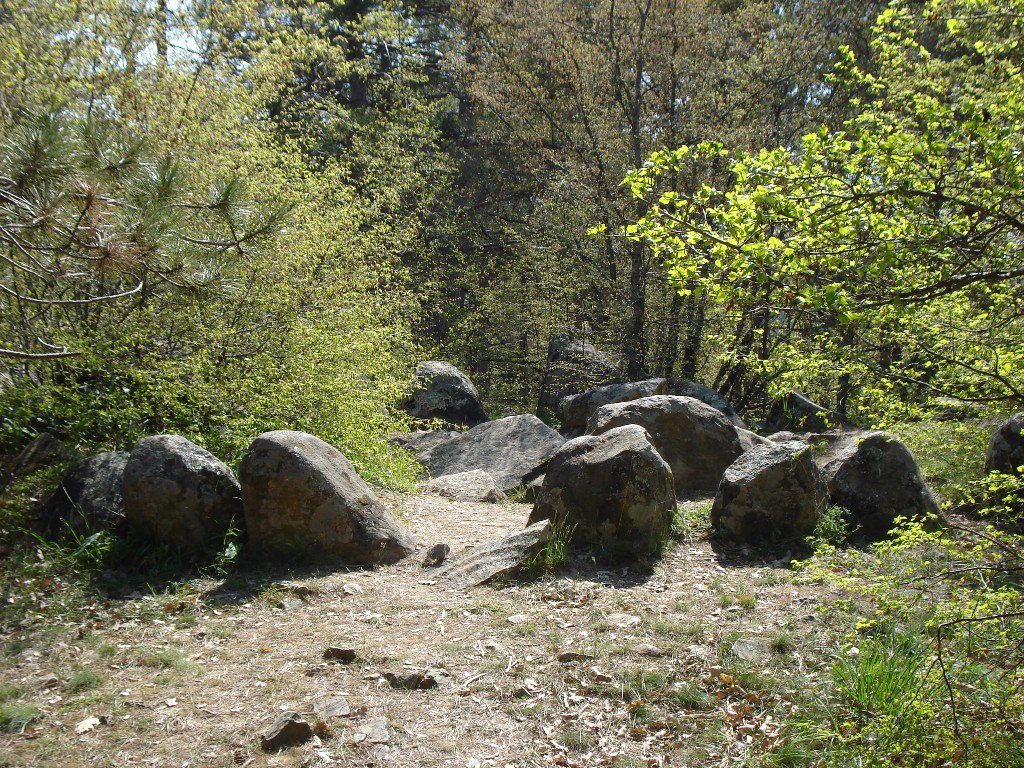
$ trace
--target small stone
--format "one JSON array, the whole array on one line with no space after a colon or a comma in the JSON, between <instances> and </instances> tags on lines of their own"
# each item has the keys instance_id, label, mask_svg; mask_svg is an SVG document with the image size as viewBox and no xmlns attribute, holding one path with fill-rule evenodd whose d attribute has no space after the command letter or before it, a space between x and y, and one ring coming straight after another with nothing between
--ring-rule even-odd
<instances>
[{"instance_id":1,"label":"small stone","mask_svg":"<svg viewBox=\"0 0 1024 768\"><path fill-rule=\"evenodd\" d=\"M754 639L738 639L733 643L732 652L735 656L749 663L757 664L762 663L768 658L769 654L765 644L761 641Z\"/></svg>"},{"instance_id":2,"label":"small stone","mask_svg":"<svg viewBox=\"0 0 1024 768\"><path fill-rule=\"evenodd\" d=\"M302 600L294 597L287 597L278 602L276 606L279 609L287 612L291 612L300 609L305 605Z\"/></svg>"},{"instance_id":3,"label":"small stone","mask_svg":"<svg viewBox=\"0 0 1024 768\"><path fill-rule=\"evenodd\" d=\"M422 562L422 567L426 568L438 566L445 561L450 553L450 546L445 543L439 543L430 548L425 555Z\"/></svg>"},{"instance_id":4,"label":"small stone","mask_svg":"<svg viewBox=\"0 0 1024 768\"><path fill-rule=\"evenodd\" d=\"M507 617L507 622L514 625L519 625L528 622L530 618L528 614L515 614Z\"/></svg>"},{"instance_id":5,"label":"small stone","mask_svg":"<svg viewBox=\"0 0 1024 768\"><path fill-rule=\"evenodd\" d=\"M314 714L322 720L327 720L332 718L349 716L353 710L348 701L341 697L328 699L326 698L314 700L313 705Z\"/></svg>"},{"instance_id":6,"label":"small stone","mask_svg":"<svg viewBox=\"0 0 1024 768\"><path fill-rule=\"evenodd\" d=\"M635 652L640 655L652 658L660 658L667 655L666 651L654 645L648 644L642 644L635 647Z\"/></svg>"},{"instance_id":7,"label":"small stone","mask_svg":"<svg viewBox=\"0 0 1024 768\"><path fill-rule=\"evenodd\" d=\"M363 588L357 584L351 583L346 583L342 585L342 590L344 594L352 596L353 595L358 595L363 593Z\"/></svg>"},{"instance_id":8,"label":"small stone","mask_svg":"<svg viewBox=\"0 0 1024 768\"><path fill-rule=\"evenodd\" d=\"M302 719L296 712L289 711L281 714L261 739L261 748L266 752L271 752L302 744L313 738L313 730L309 723Z\"/></svg>"},{"instance_id":9,"label":"small stone","mask_svg":"<svg viewBox=\"0 0 1024 768\"><path fill-rule=\"evenodd\" d=\"M385 744L389 742L390 738L387 720L383 718L369 718L362 723L357 729L352 740L356 743L366 742L372 744Z\"/></svg>"},{"instance_id":10,"label":"small stone","mask_svg":"<svg viewBox=\"0 0 1024 768\"><path fill-rule=\"evenodd\" d=\"M436 688L438 684L436 678L428 672L403 671L401 672L385 672L381 674L390 684L392 688L410 690L423 690Z\"/></svg>"},{"instance_id":11,"label":"small stone","mask_svg":"<svg viewBox=\"0 0 1024 768\"><path fill-rule=\"evenodd\" d=\"M319 590L306 584L294 583L285 583L281 585L284 589L286 589L294 595L305 600L318 594L319 594Z\"/></svg>"},{"instance_id":12,"label":"small stone","mask_svg":"<svg viewBox=\"0 0 1024 768\"><path fill-rule=\"evenodd\" d=\"M357 657L357 653L355 649L338 647L327 647L323 653L323 659L330 661L334 661L346 664L354 662Z\"/></svg>"},{"instance_id":13,"label":"small stone","mask_svg":"<svg viewBox=\"0 0 1024 768\"><path fill-rule=\"evenodd\" d=\"M608 622L614 626L621 629L625 629L633 627L639 624L641 620L638 616L622 613L612 613L606 617Z\"/></svg>"},{"instance_id":14,"label":"small stone","mask_svg":"<svg viewBox=\"0 0 1024 768\"><path fill-rule=\"evenodd\" d=\"M593 656L574 651L562 651L557 656L557 661L560 663L569 663L590 660L594 658Z\"/></svg>"}]
</instances>

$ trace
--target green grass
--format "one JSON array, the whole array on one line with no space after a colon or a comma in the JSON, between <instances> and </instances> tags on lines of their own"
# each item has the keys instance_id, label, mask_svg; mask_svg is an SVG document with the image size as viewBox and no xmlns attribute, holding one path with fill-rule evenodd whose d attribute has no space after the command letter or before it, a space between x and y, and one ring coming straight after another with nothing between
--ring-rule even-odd
<instances>
[{"instance_id":1,"label":"green grass","mask_svg":"<svg viewBox=\"0 0 1024 768\"><path fill-rule=\"evenodd\" d=\"M0 685L0 704L16 699L21 695L21 690L18 686L6 684L4 685Z\"/></svg>"},{"instance_id":2,"label":"green grass","mask_svg":"<svg viewBox=\"0 0 1024 768\"><path fill-rule=\"evenodd\" d=\"M679 709L704 711L711 708L715 702L713 698L699 683L692 681L688 681L671 687L667 692L665 698L670 704Z\"/></svg>"},{"instance_id":3,"label":"green grass","mask_svg":"<svg viewBox=\"0 0 1024 768\"><path fill-rule=\"evenodd\" d=\"M740 590L735 594L736 601L740 607L746 610L750 610L756 607L757 601L755 596L751 593L744 590Z\"/></svg>"},{"instance_id":4,"label":"green grass","mask_svg":"<svg viewBox=\"0 0 1024 768\"><path fill-rule=\"evenodd\" d=\"M701 623L690 621L680 621L660 618L648 620L648 625L651 631L658 635L675 638L679 638L694 639L702 636L705 628Z\"/></svg>"},{"instance_id":5,"label":"green grass","mask_svg":"<svg viewBox=\"0 0 1024 768\"><path fill-rule=\"evenodd\" d=\"M158 669L167 669L182 672L189 668L189 663L179 651L171 649L142 648L138 650L137 662L143 666Z\"/></svg>"},{"instance_id":6,"label":"green grass","mask_svg":"<svg viewBox=\"0 0 1024 768\"><path fill-rule=\"evenodd\" d=\"M13 702L0 704L0 732L4 733L15 734L23 732L26 727L39 717L38 711L29 705Z\"/></svg>"},{"instance_id":7,"label":"green grass","mask_svg":"<svg viewBox=\"0 0 1024 768\"><path fill-rule=\"evenodd\" d=\"M562 567L569 561L570 543L575 527L568 527L561 525L552 525L547 538L533 555L524 562L521 568L524 574L531 576L552 572Z\"/></svg>"},{"instance_id":8,"label":"green grass","mask_svg":"<svg viewBox=\"0 0 1024 768\"><path fill-rule=\"evenodd\" d=\"M104 680L103 676L93 670L83 669L74 673L65 686L65 690L69 693L73 694L92 689L101 685Z\"/></svg>"},{"instance_id":9,"label":"green grass","mask_svg":"<svg viewBox=\"0 0 1024 768\"><path fill-rule=\"evenodd\" d=\"M780 655L785 655L793 652L796 646L796 642L790 633L784 631L774 634L770 641L769 646L773 653Z\"/></svg>"}]
</instances>

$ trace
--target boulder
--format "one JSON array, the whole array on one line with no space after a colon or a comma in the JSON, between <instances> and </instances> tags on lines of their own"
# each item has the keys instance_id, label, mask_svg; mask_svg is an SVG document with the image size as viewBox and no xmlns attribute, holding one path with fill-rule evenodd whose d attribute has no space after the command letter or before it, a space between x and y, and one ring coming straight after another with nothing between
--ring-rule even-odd
<instances>
[{"instance_id":1,"label":"boulder","mask_svg":"<svg viewBox=\"0 0 1024 768\"><path fill-rule=\"evenodd\" d=\"M539 405L541 409L555 409L562 399L570 395L580 393L592 388L616 382L621 380L618 367L611 358L589 343L566 334L556 334L549 343L546 372L542 383Z\"/></svg>"},{"instance_id":2,"label":"boulder","mask_svg":"<svg viewBox=\"0 0 1024 768\"><path fill-rule=\"evenodd\" d=\"M449 561L432 574L432 579L454 589L466 589L512 573L519 568L547 542L550 535L550 525L546 520L529 525L526 529L499 540L477 546L455 559Z\"/></svg>"},{"instance_id":3,"label":"boulder","mask_svg":"<svg viewBox=\"0 0 1024 768\"><path fill-rule=\"evenodd\" d=\"M250 547L271 558L303 557L336 560L351 564L393 563L409 555L416 547L415 541L398 520L383 507L341 452L321 439L302 432L282 430L265 433L256 438L242 458L239 469Z\"/></svg>"},{"instance_id":4,"label":"boulder","mask_svg":"<svg viewBox=\"0 0 1024 768\"><path fill-rule=\"evenodd\" d=\"M523 502L526 503L531 504L535 503L537 496L542 488L545 477L544 475L540 475L525 486L523 497Z\"/></svg>"},{"instance_id":5,"label":"boulder","mask_svg":"<svg viewBox=\"0 0 1024 768\"><path fill-rule=\"evenodd\" d=\"M778 443L793 442L806 442L806 436L790 431L784 430L782 431L778 431L768 435L766 439L772 442Z\"/></svg>"},{"instance_id":6,"label":"boulder","mask_svg":"<svg viewBox=\"0 0 1024 768\"><path fill-rule=\"evenodd\" d=\"M420 486L422 491L459 501L493 503L508 503L508 498L504 492L497 487L493 478L488 473L481 470L473 470L465 472L444 476L428 481Z\"/></svg>"},{"instance_id":7,"label":"boulder","mask_svg":"<svg viewBox=\"0 0 1024 768\"><path fill-rule=\"evenodd\" d=\"M122 492L123 476L130 454L126 452L104 452L77 462L68 469L54 493L47 500L42 508L40 517L43 528L47 533L54 535L69 529L79 536L101 530L114 528L123 522L125 514Z\"/></svg>"},{"instance_id":8,"label":"boulder","mask_svg":"<svg viewBox=\"0 0 1024 768\"><path fill-rule=\"evenodd\" d=\"M851 511L853 527L868 537L884 536L891 528L897 515L912 518L939 515L939 506L934 495L921 476L916 460L904 444L889 434L875 431L847 433L831 436L826 446L815 458L828 487L831 503Z\"/></svg>"},{"instance_id":9,"label":"boulder","mask_svg":"<svg viewBox=\"0 0 1024 768\"><path fill-rule=\"evenodd\" d=\"M474 386L465 374L447 362L437 361L426 361L416 366L414 390L403 403L403 408L416 418L425 419L437 418L452 424L471 427L489 420Z\"/></svg>"},{"instance_id":10,"label":"boulder","mask_svg":"<svg viewBox=\"0 0 1024 768\"><path fill-rule=\"evenodd\" d=\"M428 467L433 451L462 433L453 431L437 430L421 430L408 433L394 433L389 438L390 442L414 453L418 462Z\"/></svg>"},{"instance_id":11,"label":"boulder","mask_svg":"<svg viewBox=\"0 0 1024 768\"><path fill-rule=\"evenodd\" d=\"M707 404L722 412L733 424L742 428L744 424L732 406L719 392L712 388L688 379L669 379L666 384L664 394L678 396L691 397Z\"/></svg>"},{"instance_id":12,"label":"boulder","mask_svg":"<svg viewBox=\"0 0 1024 768\"><path fill-rule=\"evenodd\" d=\"M736 425L742 427L743 423L730 404L715 390L687 379L675 379L655 378L641 381L606 385L564 398L559 403L558 412L565 434L582 434L593 414L604 405L626 402L655 395L671 395L691 397L706 403L719 410Z\"/></svg>"},{"instance_id":13,"label":"boulder","mask_svg":"<svg viewBox=\"0 0 1024 768\"><path fill-rule=\"evenodd\" d=\"M731 539L750 544L799 539L812 533L826 505L826 484L814 461L810 447L798 442L780 443L766 442L745 453L725 471L712 507L711 522L715 531Z\"/></svg>"},{"instance_id":14,"label":"boulder","mask_svg":"<svg viewBox=\"0 0 1024 768\"><path fill-rule=\"evenodd\" d=\"M124 468L122 487L125 517L135 531L146 537L166 544L184 553L196 554L219 544L234 521L241 524L243 517L240 488L235 476L226 465L206 450L177 435L158 435L141 439L132 450Z\"/></svg>"},{"instance_id":15,"label":"boulder","mask_svg":"<svg viewBox=\"0 0 1024 768\"><path fill-rule=\"evenodd\" d=\"M749 451L760 445L776 442L761 436L751 431L741 427L736 427L736 433L739 439L744 452Z\"/></svg>"},{"instance_id":16,"label":"boulder","mask_svg":"<svg viewBox=\"0 0 1024 768\"><path fill-rule=\"evenodd\" d=\"M1024 465L1024 413L1019 413L1000 425L992 434L986 454L985 465L985 473L998 472L1006 474L1021 474L1021 469Z\"/></svg>"},{"instance_id":17,"label":"boulder","mask_svg":"<svg viewBox=\"0 0 1024 768\"><path fill-rule=\"evenodd\" d=\"M548 519L554 527L566 530L573 541L641 554L655 550L669 535L676 505L671 468L652 444L643 428L632 424L606 430L598 435L588 435L569 441L552 457L529 522L533 523Z\"/></svg>"},{"instance_id":18,"label":"boulder","mask_svg":"<svg viewBox=\"0 0 1024 768\"><path fill-rule=\"evenodd\" d=\"M644 397L660 394L665 394L668 380L663 378L657 378L636 382L610 384L594 388L582 393L567 396L559 402L557 412L565 433L578 435L584 432L590 418L602 406L615 403L628 402Z\"/></svg>"},{"instance_id":19,"label":"boulder","mask_svg":"<svg viewBox=\"0 0 1024 768\"><path fill-rule=\"evenodd\" d=\"M499 489L506 492L518 486L527 484L544 470L547 460L565 442L565 438L532 415L516 415L481 424L435 447L425 456L418 457L433 478L474 470L482 470L491 475Z\"/></svg>"},{"instance_id":20,"label":"boulder","mask_svg":"<svg viewBox=\"0 0 1024 768\"><path fill-rule=\"evenodd\" d=\"M765 423L765 431L770 432L784 430L822 432L842 425L843 421L837 413L812 401L800 392L792 391L773 402Z\"/></svg>"},{"instance_id":21,"label":"boulder","mask_svg":"<svg viewBox=\"0 0 1024 768\"><path fill-rule=\"evenodd\" d=\"M639 399L631 402L602 406L594 415L588 425L588 433L599 434L626 424L637 424L646 430L654 446L671 467L677 496L715 491L724 472L743 452L743 446L733 424L717 409L693 398L678 396L660 395Z\"/></svg>"}]
</instances>

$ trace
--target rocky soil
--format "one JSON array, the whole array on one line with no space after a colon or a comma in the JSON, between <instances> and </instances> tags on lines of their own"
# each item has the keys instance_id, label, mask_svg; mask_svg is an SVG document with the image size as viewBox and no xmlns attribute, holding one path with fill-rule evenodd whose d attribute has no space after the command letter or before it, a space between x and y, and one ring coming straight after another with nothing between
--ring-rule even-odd
<instances>
[{"instance_id":1,"label":"rocky soil","mask_svg":"<svg viewBox=\"0 0 1024 768\"><path fill-rule=\"evenodd\" d=\"M815 668L831 651L826 592L794 584L787 553L718 546L707 535L708 500L684 503L687 531L652 568L600 566L578 557L553 574L458 592L435 583L418 554L391 566L341 572L255 569L250 565L224 578L205 577L170 586L132 586L126 596L95 598L81 608L55 579L33 585L37 609L21 626L5 628L0 659L0 696L38 715L21 733L0 733L0 766L458 766L735 765L774 742L793 691L815 682ZM471 504L419 493L383 498L406 522L424 550L440 541L450 545L453 557L473 545L523 529L531 508L525 504ZM271 726L286 711L312 726L288 730L302 743L275 751Z\"/></svg>"}]
</instances>

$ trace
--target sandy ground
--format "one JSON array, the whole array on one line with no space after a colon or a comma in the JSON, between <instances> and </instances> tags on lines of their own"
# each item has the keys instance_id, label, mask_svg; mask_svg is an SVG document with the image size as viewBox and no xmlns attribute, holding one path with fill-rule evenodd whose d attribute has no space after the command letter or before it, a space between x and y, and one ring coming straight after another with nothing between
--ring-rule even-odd
<instances>
[{"instance_id":1,"label":"sandy ground","mask_svg":"<svg viewBox=\"0 0 1024 768\"><path fill-rule=\"evenodd\" d=\"M830 643L819 591L794 585L785 555L716 550L698 526L652 569L601 567L581 557L551 576L457 592L435 584L416 556L394 566L363 571L308 572L252 569L223 579L195 579L168 591L140 591L121 599L97 600L82 621L43 616L5 638L8 652L0 661L0 683L14 702L35 708L40 715L22 734L0 734L0 766L457 766L734 765L775 742L792 691L814 681L814 665ZM523 528L529 506L458 503L431 495L389 497L424 547L446 541L455 557L469 546ZM269 754L261 749L260 737L281 712L299 712L319 734L305 744ZM381 674L428 669L439 685L432 690L394 690ZM316 702L340 698L347 700L351 713L321 721L313 713ZM323 651L332 646L356 650L354 663L326 662Z\"/></svg>"}]
</instances>

